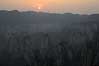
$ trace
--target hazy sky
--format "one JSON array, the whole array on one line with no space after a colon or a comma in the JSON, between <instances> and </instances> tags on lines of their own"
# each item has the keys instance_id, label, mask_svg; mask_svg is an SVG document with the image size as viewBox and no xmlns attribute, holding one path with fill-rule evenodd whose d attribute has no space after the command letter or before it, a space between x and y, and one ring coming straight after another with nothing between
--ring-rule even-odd
<instances>
[{"instance_id":1,"label":"hazy sky","mask_svg":"<svg viewBox=\"0 0 99 66\"><path fill-rule=\"evenodd\" d=\"M0 10L19 10L24 11L33 10L38 11L53 12L63 13L66 12L67 14L67 12L71 13L69 12L74 13L88 14L93 13L99 13L99 0L0 0Z\"/></svg>"}]
</instances>

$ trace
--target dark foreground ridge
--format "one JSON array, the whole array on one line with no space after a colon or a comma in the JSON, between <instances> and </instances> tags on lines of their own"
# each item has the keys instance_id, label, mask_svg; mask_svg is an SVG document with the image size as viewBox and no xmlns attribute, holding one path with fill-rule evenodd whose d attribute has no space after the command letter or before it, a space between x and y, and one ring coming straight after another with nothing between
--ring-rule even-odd
<instances>
[{"instance_id":1,"label":"dark foreground ridge","mask_svg":"<svg viewBox=\"0 0 99 66\"><path fill-rule=\"evenodd\" d=\"M4 34L0 33L0 66L98 66L99 64L99 54L98 56L99 48L99 42L98 44L99 38L99 33L97 32L88 33L78 32L69 32L63 33L63 32L61 33L46 33L48 34L42 33L36 33L32 34L28 33L6 33Z\"/></svg>"}]
</instances>

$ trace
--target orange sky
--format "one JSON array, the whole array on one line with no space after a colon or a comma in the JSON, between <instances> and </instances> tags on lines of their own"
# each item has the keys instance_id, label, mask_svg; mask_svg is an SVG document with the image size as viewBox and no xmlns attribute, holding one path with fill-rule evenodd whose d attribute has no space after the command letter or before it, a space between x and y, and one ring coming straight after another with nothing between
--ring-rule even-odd
<instances>
[{"instance_id":1,"label":"orange sky","mask_svg":"<svg viewBox=\"0 0 99 66\"><path fill-rule=\"evenodd\" d=\"M99 4L99 0L0 0L0 10L23 10L21 11L28 10L43 11L49 12L62 13L66 12L79 13L83 14L90 13L99 13L99 6L98 8Z\"/></svg>"}]
</instances>

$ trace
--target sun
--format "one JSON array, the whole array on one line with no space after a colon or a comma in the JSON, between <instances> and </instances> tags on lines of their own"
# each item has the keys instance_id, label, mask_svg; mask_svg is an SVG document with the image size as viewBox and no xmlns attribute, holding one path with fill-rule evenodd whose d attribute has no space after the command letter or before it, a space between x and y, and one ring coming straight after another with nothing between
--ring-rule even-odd
<instances>
[{"instance_id":1,"label":"sun","mask_svg":"<svg viewBox=\"0 0 99 66\"><path fill-rule=\"evenodd\" d=\"M43 6L42 4L37 4L37 9L40 10L44 7Z\"/></svg>"},{"instance_id":2,"label":"sun","mask_svg":"<svg viewBox=\"0 0 99 66\"><path fill-rule=\"evenodd\" d=\"M32 7L37 11L41 11L43 9L43 5L41 4L37 4Z\"/></svg>"},{"instance_id":3,"label":"sun","mask_svg":"<svg viewBox=\"0 0 99 66\"><path fill-rule=\"evenodd\" d=\"M43 11L45 8L46 2L43 0L38 0L34 2L33 5L34 10L39 11Z\"/></svg>"},{"instance_id":4,"label":"sun","mask_svg":"<svg viewBox=\"0 0 99 66\"><path fill-rule=\"evenodd\" d=\"M41 8L42 7L38 6L38 10L41 10Z\"/></svg>"}]
</instances>

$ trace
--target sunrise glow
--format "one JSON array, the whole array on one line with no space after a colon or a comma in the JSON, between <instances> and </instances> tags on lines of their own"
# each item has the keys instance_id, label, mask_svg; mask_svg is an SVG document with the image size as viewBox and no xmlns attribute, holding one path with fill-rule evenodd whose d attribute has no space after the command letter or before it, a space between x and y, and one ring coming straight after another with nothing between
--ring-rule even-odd
<instances>
[{"instance_id":1,"label":"sunrise glow","mask_svg":"<svg viewBox=\"0 0 99 66\"><path fill-rule=\"evenodd\" d=\"M0 0L0 10L6 10L4 9L9 10L18 10L25 11L23 10L30 11L28 10L39 11L37 10L44 11L53 12L62 13L66 12L79 13L95 13L99 12L99 8L96 6L99 6L99 0Z\"/></svg>"}]
</instances>

